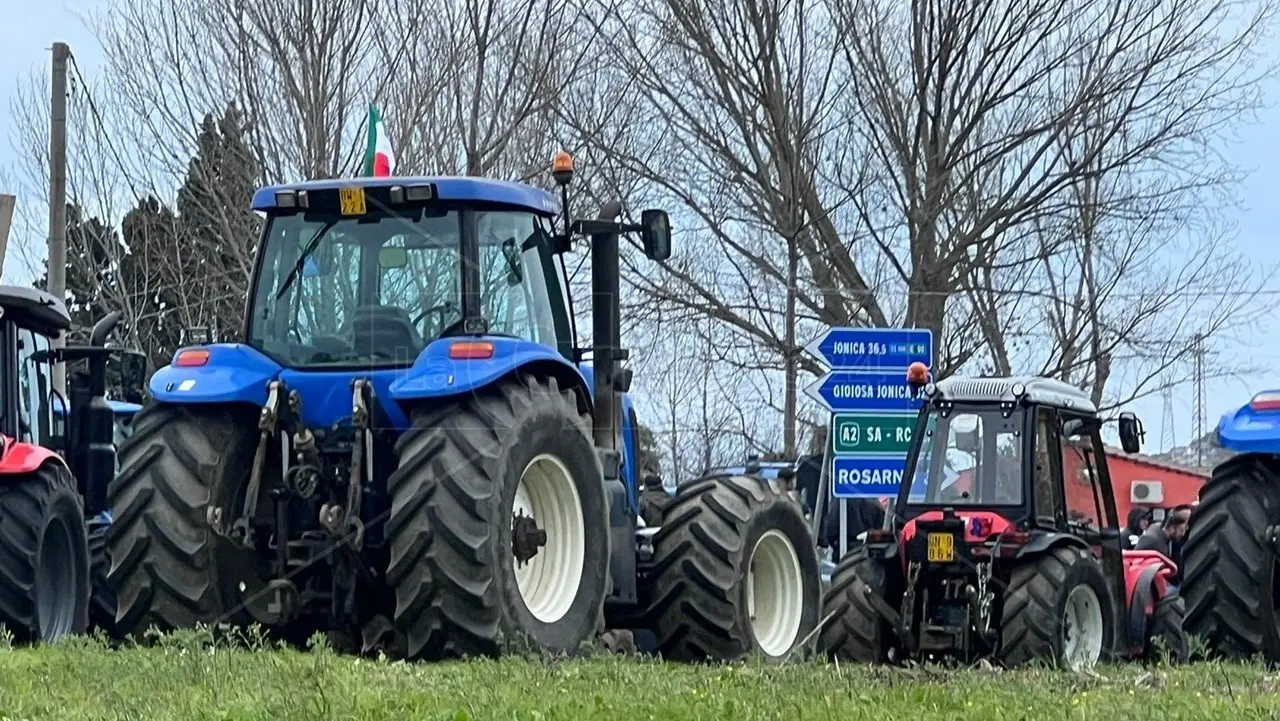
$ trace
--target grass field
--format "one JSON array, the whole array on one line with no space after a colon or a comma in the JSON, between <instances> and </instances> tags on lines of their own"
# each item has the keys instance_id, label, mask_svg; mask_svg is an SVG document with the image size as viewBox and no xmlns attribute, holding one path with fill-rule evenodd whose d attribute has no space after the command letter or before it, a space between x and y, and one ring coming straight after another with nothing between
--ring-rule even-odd
<instances>
[{"instance_id":1,"label":"grass field","mask_svg":"<svg viewBox=\"0 0 1280 721\"><path fill-rule=\"evenodd\" d=\"M453 721L498 719L550 721L554 719L670 720L695 719L779 719L992 721L1003 720L1108 719L1112 721L1280 719L1280 677L1253 665L1198 664L1181 668L1105 667L1094 678L1040 670L999 673L992 670L876 669L809 662L770 668L760 664L696 667L609 656L559 661L515 659L447 664L405 664L340 656L326 649L303 651L210 646L193 633L164 640L158 647L112 650L92 639L79 639L53 647L0 651L0 721L24 719L288 720L299 719L439 719Z\"/></svg>"}]
</instances>

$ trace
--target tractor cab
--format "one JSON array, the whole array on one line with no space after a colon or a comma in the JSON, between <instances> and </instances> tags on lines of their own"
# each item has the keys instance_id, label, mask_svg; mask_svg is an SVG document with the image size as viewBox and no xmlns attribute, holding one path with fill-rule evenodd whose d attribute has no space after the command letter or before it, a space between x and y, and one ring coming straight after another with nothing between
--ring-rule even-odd
<instances>
[{"instance_id":1,"label":"tractor cab","mask_svg":"<svg viewBox=\"0 0 1280 721\"><path fill-rule=\"evenodd\" d=\"M1089 397L1077 388L1054 379L1030 378L969 379L954 378L924 387L925 402L918 421L917 436L895 506L897 522L904 523L949 509L957 513L983 511L983 524L1022 531L1097 534L1103 530L1118 528L1110 478L1101 433L1102 423ZM1122 414L1118 424L1127 449L1137 450L1140 430L1132 414Z\"/></svg>"},{"instance_id":2,"label":"tractor cab","mask_svg":"<svg viewBox=\"0 0 1280 721\"><path fill-rule=\"evenodd\" d=\"M842 561L833 578L831 603L854 616L867 610L867 601L847 597L851 578L874 587L882 604L871 604L873 614L887 621L874 649L845 633L834 645L857 657L893 652L905 656L974 658L992 655L1009 664L1038 658L1078 669L1113 654L1140 655L1149 651L1149 629L1170 623L1171 609L1155 620L1157 602L1168 596L1172 564L1157 554L1124 552L1097 410L1086 393L1053 378L1016 378L952 378L922 386L923 402L898 497L884 529L868 532L864 548ZM1143 432L1132 414L1120 414L1118 431L1126 452L1137 453ZM1184 649L1178 614L1178 637L1170 642Z\"/></svg>"},{"instance_id":3,"label":"tractor cab","mask_svg":"<svg viewBox=\"0 0 1280 721\"><path fill-rule=\"evenodd\" d=\"M452 179L448 200L441 200L437 184L426 179L397 185L370 183L362 188L337 188L334 183L262 190L254 197L254 207L268 214L244 329L246 344L286 368L310 371L411 366L431 342L444 337L484 335L530 340L570 356L572 343L565 297L554 273L552 207L541 204L545 193L496 181Z\"/></svg>"},{"instance_id":4,"label":"tractor cab","mask_svg":"<svg viewBox=\"0 0 1280 721\"><path fill-rule=\"evenodd\" d=\"M54 413L51 352L52 342L70 329L71 321L64 305L54 297L33 288L6 286L0 288L0 433L20 441L48 447L54 445Z\"/></svg>"}]
</instances>

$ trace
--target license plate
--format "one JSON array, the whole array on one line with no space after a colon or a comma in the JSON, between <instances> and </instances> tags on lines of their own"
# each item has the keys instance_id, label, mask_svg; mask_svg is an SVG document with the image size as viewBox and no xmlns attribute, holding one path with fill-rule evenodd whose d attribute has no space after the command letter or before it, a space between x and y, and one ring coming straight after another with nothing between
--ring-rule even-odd
<instances>
[{"instance_id":1,"label":"license plate","mask_svg":"<svg viewBox=\"0 0 1280 721\"><path fill-rule=\"evenodd\" d=\"M364 215L367 211L364 189L360 187L339 188L340 213L345 216Z\"/></svg>"},{"instance_id":2,"label":"license plate","mask_svg":"<svg viewBox=\"0 0 1280 721\"><path fill-rule=\"evenodd\" d=\"M949 563L955 561L954 535L945 533L929 533L927 537L927 561L938 563Z\"/></svg>"}]
</instances>

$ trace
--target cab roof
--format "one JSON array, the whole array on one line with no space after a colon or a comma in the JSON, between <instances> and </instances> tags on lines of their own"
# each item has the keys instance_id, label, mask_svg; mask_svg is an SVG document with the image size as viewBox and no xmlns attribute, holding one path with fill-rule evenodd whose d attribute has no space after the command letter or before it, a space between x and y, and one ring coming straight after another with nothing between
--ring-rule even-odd
<instances>
[{"instance_id":1,"label":"cab roof","mask_svg":"<svg viewBox=\"0 0 1280 721\"><path fill-rule=\"evenodd\" d=\"M50 337L56 337L71 328L71 320L63 301L48 293L32 287L5 285L0 285L0 318L14 322L21 327L29 329Z\"/></svg>"},{"instance_id":2,"label":"cab roof","mask_svg":"<svg viewBox=\"0 0 1280 721\"><path fill-rule=\"evenodd\" d=\"M367 177L324 179L262 187L253 194L252 205L253 210L268 212L277 208L276 193L282 191L307 191L334 190L344 187L378 188L430 184L435 185L435 196L437 200L492 203L512 206L545 216L554 215L557 211L557 204L552 194L539 188L517 182L472 177L452 176L415 176L411 177Z\"/></svg>"},{"instance_id":3,"label":"cab roof","mask_svg":"<svg viewBox=\"0 0 1280 721\"><path fill-rule=\"evenodd\" d=\"M1097 409L1088 395L1079 388L1055 379L1035 376L1016 376L1012 377L982 377L978 378L950 377L938 382L936 386L939 397L956 402L997 402L1014 399L1013 388L1019 385L1023 386L1026 400L1042 405L1097 414Z\"/></svg>"}]
</instances>

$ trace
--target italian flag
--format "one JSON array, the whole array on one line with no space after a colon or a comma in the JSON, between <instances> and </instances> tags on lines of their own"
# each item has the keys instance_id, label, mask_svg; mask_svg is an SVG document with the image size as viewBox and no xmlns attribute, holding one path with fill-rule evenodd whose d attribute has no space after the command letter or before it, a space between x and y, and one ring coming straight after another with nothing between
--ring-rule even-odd
<instances>
[{"instance_id":1,"label":"italian flag","mask_svg":"<svg viewBox=\"0 0 1280 721\"><path fill-rule=\"evenodd\" d=\"M384 177L391 176L395 166L395 160L387 134L384 122L376 105L370 105L369 110L367 144L364 169L365 176Z\"/></svg>"}]
</instances>

